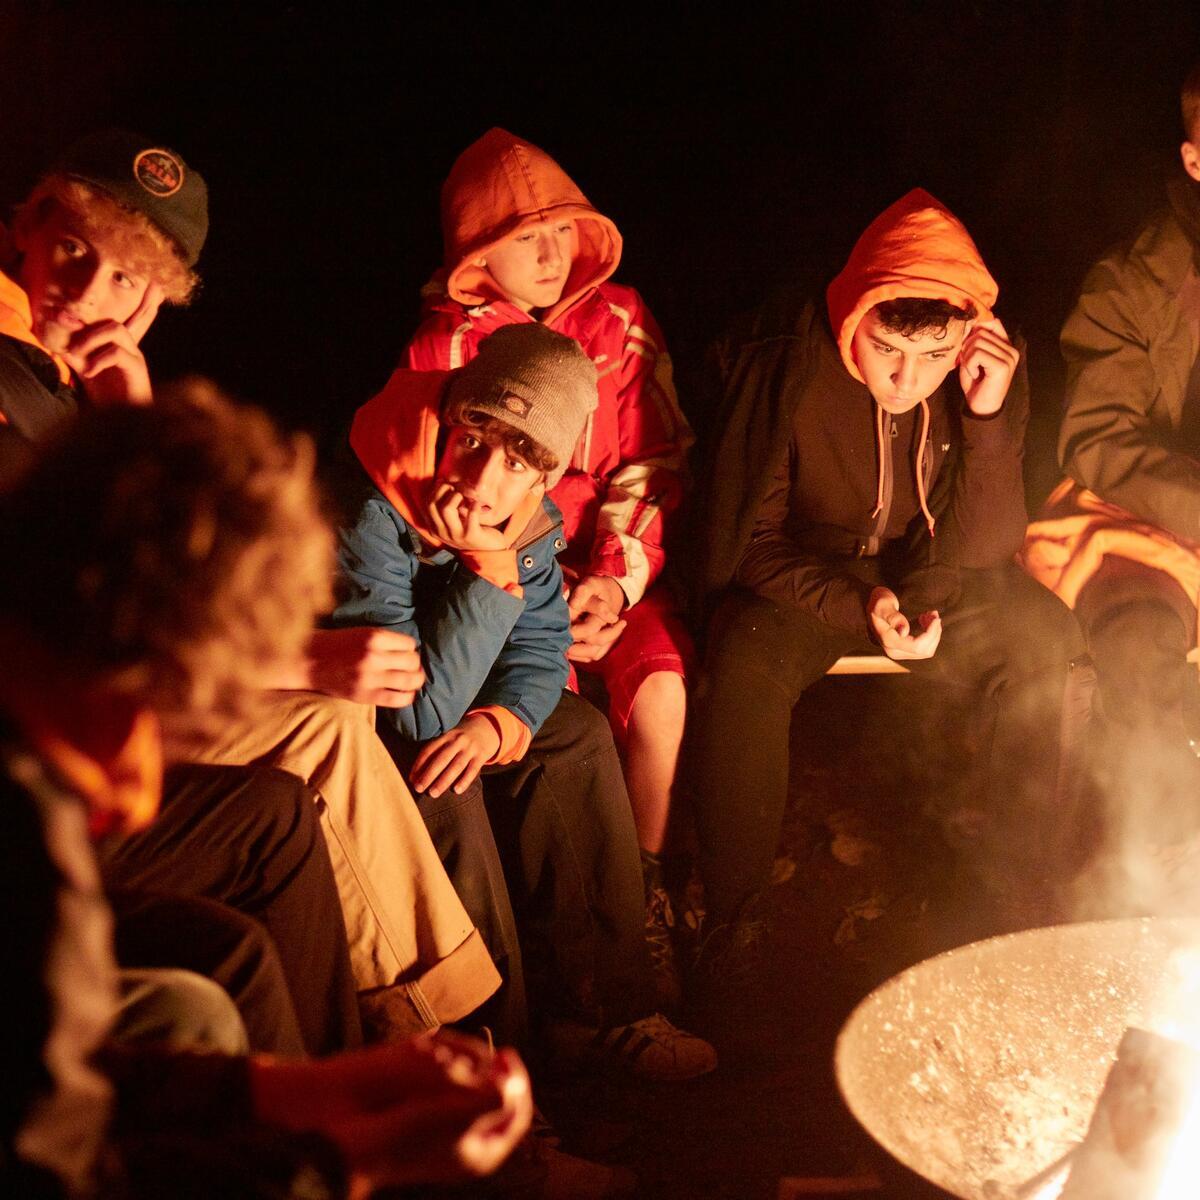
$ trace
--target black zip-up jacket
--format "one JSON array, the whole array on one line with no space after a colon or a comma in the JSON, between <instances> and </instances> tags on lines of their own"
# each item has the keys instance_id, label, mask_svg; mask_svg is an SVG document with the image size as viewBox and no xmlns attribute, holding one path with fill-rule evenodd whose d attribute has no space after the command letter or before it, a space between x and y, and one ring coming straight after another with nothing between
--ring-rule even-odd
<instances>
[{"instance_id":1,"label":"black zip-up jacket","mask_svg":"<svg viewBox=\"0 0 1200 1200\"><path fill-rule=\"evenodd\" d=\"M955 371L929 400L931 419L926 456L926 489L937 526L932 539L917 503L914 477L920 422L916 413L889 420L897 429L883 463L885 508L873 517L879 477L874 401L866 387L847 373L828 327L824 306L785 292L742 321L712 349L709 365L719 411L719 430L705 475L697 593L701 615L709 613L719 593L735 582L773 600L809 611L836 628L866 634L865 604L871 588L846 568L857 558L879 556L906 612L947 609L957 597L959 568L992 568L1009 561L1021 545L1027 519L1022 475L1023 441L1028 418L1028 391L1023 359L999 414L982 420L968 414Z\"/></svg>"}]
</instances>

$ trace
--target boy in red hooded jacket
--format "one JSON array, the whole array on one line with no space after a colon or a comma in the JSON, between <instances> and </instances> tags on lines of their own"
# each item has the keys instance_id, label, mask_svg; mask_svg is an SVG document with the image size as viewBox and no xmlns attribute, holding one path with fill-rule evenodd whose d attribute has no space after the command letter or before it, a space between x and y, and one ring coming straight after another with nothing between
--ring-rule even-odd
<instances>
[{"instance_id":1,"label":"boy in red hooded jacket","mask_svg":"<svg viewBox=\"0 0 1200 1200\"><path fill-rule=\"evenodd\" d=\"M1007 885L1018 867L1031 879L1036 817L1045 814L1058 777L1059 721L1069 659L1081 646L1070 614L1048 591L1035 587L1011 564L1026 522L1021 463L1029 403L1018 351L992 312L998 291L965 227L930 194L915 189L881 214L860 237L844 270L829 284L825 305L787 296L767 305L717 347L715 363L723 399L723 426L713 459L702 550L702 594L710 616L705 668L695 701L694 775L704 878L713 948L740 944L756 923L744 921L767 880L786 802L790 714L801 693L843 654L881 652L911 669L981 691L997 709L988 788L1006 860L986 864ZM751 736L729 738L732 713Z\"/></svg>"},{"instance_id":2,"label":"boy in red hooded jacket","mask_svg":"<svg viewBox=\"0 0 1200 1200\"><path fill-rule=\"evenodd\" d=\"M546 153L500 129L493 129L460 154L442 189L445 264L426 289L423 319L406 353L405 366L421 370L457 369L476 355L480 341L505 324L538 321L577 340L598 368L599 400L562 479L549 494L562 513L568 547L561 561L568 582L573 644L567 655L578 668L598 674L608 690L611 727L624 756L626 778L647 876L650 929L667 911L658 875L685 715L685 677L692 646L668 591L657 580L665 565L668 524L683 498L686 452L694 437L676 401L669 358L656 322L636 291L609 281L619 263L623 241L613 222L595 210L566 173ZM664 950L661 933L652 943Z\"/></svg>"}]
</instances>

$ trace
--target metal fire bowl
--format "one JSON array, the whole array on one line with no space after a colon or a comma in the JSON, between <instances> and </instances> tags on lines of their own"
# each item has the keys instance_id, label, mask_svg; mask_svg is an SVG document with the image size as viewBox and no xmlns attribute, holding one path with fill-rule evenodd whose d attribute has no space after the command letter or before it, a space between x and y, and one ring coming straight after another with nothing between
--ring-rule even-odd
<instances>
[{"instance_id":1,"label":"metal fire bowl","mask_svg":"<svg viewBox=\"0 0 1200 1200\"><path fill-rule=\"evenodd\" d=\"M1170 1033L1167 962L1175 949L1200 946L1200 920L1130 919L1050 927L989 939L929 959L886 982L858 1006L839 1035L835 1058L838 1083L848 1106L867 1131L901 1163L944 1190L966 1200L986 1200L1033 1177L1083 1138L1124 1029L1130 1024Z\"/></svg>"}]
</instances>

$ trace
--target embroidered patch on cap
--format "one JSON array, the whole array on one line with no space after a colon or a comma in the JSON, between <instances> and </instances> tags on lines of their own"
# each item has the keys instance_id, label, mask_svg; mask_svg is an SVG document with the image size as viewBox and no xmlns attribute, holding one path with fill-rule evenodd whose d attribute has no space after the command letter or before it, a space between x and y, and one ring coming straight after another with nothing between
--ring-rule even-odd
<instances>
[{"instance_id":1,"label":"embroidered patch on cap","mask_svg":"<svg viewBox=\"0 0 1200 1200\"><path fill-rule=\"evenodd\" d=\"M501 403L505 409L520 417L526 417L533 408L533 403L511 392L503 395Z\"/></svg>"},{"instance_id":2,"label":"embroidered patch on cap","mask_svg":"<svg viewBox=\"0 0 1200 1200\"><path fill-rule=\"evenodd\" d=\"M133 165L134 176L144 189L158 197L164 198L176 194L183 185L184 171L182 163L168 151L161 149L148 149L141 152L135 157Z\"/></svg>"}]
</instances>

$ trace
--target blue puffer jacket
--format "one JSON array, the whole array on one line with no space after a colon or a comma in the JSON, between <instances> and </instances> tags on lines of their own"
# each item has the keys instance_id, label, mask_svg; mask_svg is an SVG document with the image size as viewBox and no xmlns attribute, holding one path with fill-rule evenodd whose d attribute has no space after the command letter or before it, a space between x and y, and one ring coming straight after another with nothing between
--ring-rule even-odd
<instances>
[{"instance_id":1,"label":"blue puffer jacket","mask_svg":"<svg viewBox=\"0 0 1200 1200\"><path fill-rule=\"evenodd\" d=\"M560 699L569 672L565 653L571 642L562 574L555 555L565 548L559 511L548 498L516 548L522 599L473 573L445 548L425 553L418 533L377 489L372 489L339 534L338 553L344 596L333 616L335 626L375 626L406 633L418 641L427 681L410 708L378 710L405 736L422 742L454 728L468 711L487 705L500 705L512 711L536 733Z\"/></svg>"}]
</instances>

